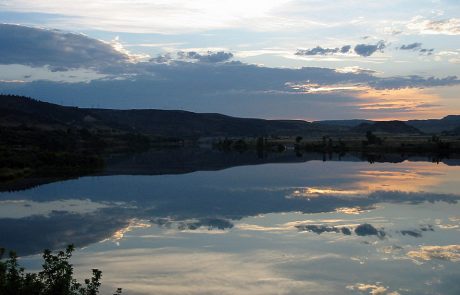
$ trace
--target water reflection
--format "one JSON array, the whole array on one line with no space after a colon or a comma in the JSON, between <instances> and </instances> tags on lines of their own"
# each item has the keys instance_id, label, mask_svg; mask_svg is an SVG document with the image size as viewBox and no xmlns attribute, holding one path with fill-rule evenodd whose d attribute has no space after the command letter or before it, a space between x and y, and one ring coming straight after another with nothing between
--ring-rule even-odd
<instances>
[{"instance_id":1,"label":"water reflection","mask_svg":"<svg viewBox=\"0 0 460 295\"><path fill-rule=\"evenodd\" d=\"M200 171L186 174L146 175L143 167L138 175L101 175L47 184L29 190L0 193L0 245L17 249L22 256L38 253L44 248L60 249L70 242L84 248L75 255L77 270L98 267L104 271L104 281L108 290L121 286L130 294L431 294L459 294L460 290L457 280L460 274L460 225L458 183L460 167L427 162L376 163L353 161L310 161L285 164L280 163L238 167L215 171ZM37 256L27 256L22 260L33 268L37 260Z\"/></svg>"}]
</instances>

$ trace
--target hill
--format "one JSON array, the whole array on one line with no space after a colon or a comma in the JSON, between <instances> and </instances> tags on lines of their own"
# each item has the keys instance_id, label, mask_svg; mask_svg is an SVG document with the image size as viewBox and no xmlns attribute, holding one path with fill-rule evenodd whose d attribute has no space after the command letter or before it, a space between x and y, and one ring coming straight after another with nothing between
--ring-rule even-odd
<instances>
[{"instance_id":1,"label":"hill","mask_svg":"<svg viewBox=\"0 0 460 295\"><path fill-rule=\"evenodd\" d=\"M378 121L371 123L362 123L355 127L351 129L352 132L361 133L365 133L370 131L376 133L400 134L422 134L422 132L416 128L405 123L401 121Z\"/></svg>"},{"instance_id":2,"label":"hill","mask_svg":"<svg viewBox=\"0 0 460 295\"><path fill-rule=\"evenodd\" d=\"M317 121L314 123L325 125L339 126L346 127L355 127L363 123L372 123L374 122L370 120L358 119L352 119L350 120L329 120Z\"/></svg>"},{"instance_id":3,"label":"hill","mask_svg":"<svg viewBox=\"0 0 460 295\"><path fill-rule=\"evenodd\" d=\"M79 128L113 129L128 132L136 132L156 136L189 138L204 137L227 136L306 135L334 130L327 126L322 126L299 120L272 120L241 118L212 113L197 113L175 110L156 110L152 109L142 110L136 110L90 109L64 106L38 101L30 98L17 96L0 95L0 126L18 126L25 125L48 129L66 129L70 127Z\"/></svg>"},{"instance_id":4,"label":"hill","mask_svg":"<svg viewBox=\"0 0 460 295\"><path fill-rule=\"evenodd\" d=\"M450 115L440 119L418 120L411 120L407 122L407 124L416 128L426 133L440 133L446 131L450 131L456 128L460 127L460 115Z\"/></svg>"},{"instance_id":5,"label":"hill","mask_svg":"<svg viewBox=\"0 0 460 295\"><path fill-rule=\"evenodd\" d=\"M439 134L439 133L451 131L460 126L460 115L450 115L440 119L414 120L403 121L408 125L414 127L424 133L431 134ZM368 120L356 119L350 120L336 120L316 121L317 124L333 126L353 128L358 126L363 123L371 124L375 121Z\"/></svg>"}]
</instances>

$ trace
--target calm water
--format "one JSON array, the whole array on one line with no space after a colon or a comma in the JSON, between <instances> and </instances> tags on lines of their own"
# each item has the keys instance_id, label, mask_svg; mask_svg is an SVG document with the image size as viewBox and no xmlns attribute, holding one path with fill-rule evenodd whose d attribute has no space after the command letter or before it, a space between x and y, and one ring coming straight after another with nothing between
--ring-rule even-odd
<instances>
[{"instance_id":1,"label":"calm water","mask_svg":"<svg viewBox=\"0 0 460 295\"><path fill-rule=\"evenodd\" d=\"M129 294L460 294L460 167L426 162L376 163L353 161L309 161L299 163L241 166L215 171L199 171L186 174L94 176L52 183L21 191L0 193L0 245L16 249L23 255L21 263L32 269L38 269L41 262L40 251L45 248L58 249L72 242L80 248L72 258L79 276L85 276L95 267L102 269L104 291L108 294L120 286Z\"/></svg>"}]
</instances>

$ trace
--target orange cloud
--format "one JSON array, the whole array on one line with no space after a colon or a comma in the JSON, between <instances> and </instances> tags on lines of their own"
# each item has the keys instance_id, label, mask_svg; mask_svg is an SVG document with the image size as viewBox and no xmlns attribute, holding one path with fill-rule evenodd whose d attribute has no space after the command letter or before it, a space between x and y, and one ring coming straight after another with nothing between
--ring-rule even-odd
<instances>
[{"instance_id":1,"label":"orange cloud","mask_svg":"<svg viewBox=\"0 0 460 295\"><path fill-rule=\"evenodd\" d=\"M441 117L446 114L441 105L441 98L439 95L428 89L413 88L391 89L376 89L369 87L362 87L356 97L364 102L356 104L361 110L368 111L381 112L385 111L390 113L393 115L377 118L376 119L386 120L393 119L407 119L427 117L433 118L436 117Z\"/></svg>"}]
</instances>

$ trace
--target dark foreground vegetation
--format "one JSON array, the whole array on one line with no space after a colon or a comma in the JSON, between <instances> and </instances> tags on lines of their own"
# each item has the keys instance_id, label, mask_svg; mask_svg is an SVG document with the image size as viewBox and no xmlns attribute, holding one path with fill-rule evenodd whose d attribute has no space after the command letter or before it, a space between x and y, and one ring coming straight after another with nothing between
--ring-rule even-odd
<instances>
[{"instance_id":1,"label":"dark foreground vegetation","mask_svg":"<svg viewBox=\"0 0 460 295\"><path fill-rule=\"evenodd\" d=\"M99 294L99 289L101 285L102 272L97 269L92 269L92 278L84 280L84 283L80 283L73 277L74 271L72 264L70 264L70 259L74 250L74 246L69 246L65 251L59 251L56 255L48 250L44 250L43 257L44 261L41 272L35 273L27 273L24 268L19 265L18 258L14 252L9 253L9 258L4 261L3 257L5 250L0 248L0 295L94 295ZM116 290L114 295L123 293L120 288Z\"/></svg>"}]
</instances>

